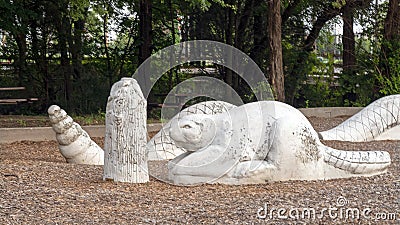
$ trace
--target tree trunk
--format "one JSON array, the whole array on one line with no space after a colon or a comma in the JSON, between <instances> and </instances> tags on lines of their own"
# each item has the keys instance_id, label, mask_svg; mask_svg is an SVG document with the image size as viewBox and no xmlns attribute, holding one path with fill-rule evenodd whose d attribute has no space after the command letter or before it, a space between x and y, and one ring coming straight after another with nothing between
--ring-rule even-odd
<instances>
[{"instance_id":1,"label":"tree trunk","mask_svg":"<svg viewBox=\"0 0 400 225\"><path fill-rule=\"evenodd\" d=\"M48 50L48 48L47 39L49 35L49 31L47 25L45 24L42 28L40 44L40 48L39 53L40 51L39 58L35 59L38 63L41 75L48 85L48 89L47 89L49 96L49 103L53 103L55 99L54 86L54 80L52 76L49 72L49 64L47 56Z\"/></svg>"},{"instance_id":2,"label":"tree trunk","mask_svg":"<svg viewBox=\"0 0 400 225\"><path fill-rule=\"evenodd\" d=\"M356 65L355 46L355 37L353 29L354 19L353 12L354 8L349 0L348 2L342 9L343 31L342 41L343 45L343 51L342 55L343 65L343 74L352 80L352 77L356 76L355 69ZM354 103L357 99L356 93L353 91L348 79L344 79L343 87L347 90L342 99L343 103L347 100Z\"/></svg>"},{"instance_id":3,"label":"tree trunk","mask_svg":"<svg viewBox=\"0 0 400 225\"><path fill-rule=\"evenodd\" d=\"M251 50L250 51L250 56L261 69L265 74L267 70L267 67L264 62L269 57L267 49L268 49L268 40L267 36L268 24L267 22L268 20L263 13L257 12L256 11L253 15L253 21L254 19L253 26L253 45ZM257 5L255 3L255 7L266 7L261 5L266 3L263 2L265 1L260 1Z\"/></svg>"},{"instance_id":4,"label":"tree trunk","mask_svg":"<svg viewBox=\"0 0 400 225\"><path fill-rule=\"evenodd\" d=\"M400 37L400 1L398 0L389 0L389 6L386 18L385 17L384 32L384 38L387 40L393 40L397 39L397 41Z\"/></svg>"},{"instance_id":5,"label":"tree trunk","mask_svg":"<svg viewBox=\"0 0 400 225\"><path fill-rule=\"evenodd\" d=\"M247 0L243 3L243 8L240 13L236 17L236 21L237 21L234 27L236 27L235 31L234 42L234 46L240 50L245 52L245 43L248 43L247 39L251 37L247 34L249 34L248 29L253 13L255 7L254 0ZM235 90L239 91L240 87L239 82L240 84L240 77L236 74L234 74L232 83ZM260 33L260 30L256 31ZM238 8L240 7L239 5Z\"/></svg>"},{"instance_id":6,"label":"tree trunk","mask_svg":"<svg viewBox=\"0 0 400 225\"><path fill-rule=\"evenodd\" d=\"M152 4L151 0L140 0L140 12L139 17L140 21L139 32L141 39L141 43L139 51L139 63L140 63L144 62L147 58L151 56L152 46Z\"/></svg>"},{"instance_id":7,"label":"tree trunk","mask_svg":"<svg viewBox=\"0 0 400 225\"><path fill-rule=\"evenodd\" d=\"M141 39L139 49L139 65L144 62L147 58L151 56L152 50L152 0L140 0L139 5L140 9L139 10L139 35ZM144 91L150 90L150 76L144 77L138 77L138 82ZM145 68L145 70L149 70L151 68ZM148 97L152 98L151 96Z\"/></svg>"},{"instance_id":8,"label":"tree trunk","mask_svg":"<svg viewBox=\"0 0 400 225\"><path fill-rule=\"evenodd\" d=\"M383 40L381 49L380 62L382 69L382 75L389 79L394 75L395 71L392 71L391 65L389 63L390 58L396 59L399 55L398 50L400 47L400 0L389 0L389 6L387 14L384 23L384 29Z\"/></svg>"},{"instance_id":9,"label":"tree trunk","mask_svg":"<svg viewBox=\"0 0 400 225\"><path fill-rule=\"evenodd\" d=\"M108 13L105 13L103 16L103 39L104 49L106 57L107 73L108 80L109 84L109 88L111 88L113 83L113 78L111 68L111 62L109 50L108 45ZM107 7L106 5L105 7Z\"/></svg>"},{"instance_id":10,"label":"tree trunk","mask_svg":"<svg viewBox=\"0 0 400 225\"><path fill-rule=\"evenodd\" d=\"M81 79L83 70L82 66L82 62L83 58L82 51L83 46L82 39L82 34L84 30L85 22L83 19L78 19L78 20L74 22L74 27L73 42L74 40L73 48L70 48L73 70L73 75L75 79L79 81Z\"/></svg>"},{"instance_id":11,"label":"tree trunk","mask_svg":"<svg viewBox=\"0 0 400 225\"><path fill-rule=\"evenodd\" d=\"M173 7L172 0L168 0L169 14L171 25L171 44L174 45L176 41L175 34L176 36L175 29L175 12ZM168 88L170 91L173 87L173 79L174 73L178 73L177 72L176 68L172 69L170 69L168 73ZM171 50L170 62L172 63L174 57L175 57L173 52ZM170 63L170 67L171 67L171 65Z\"/></svg>"},{"instance_id":12,"label":"tree trunk","mask_svg":"<svg viewBox=\"0 0 400 225\"><path fill-rule=\"evenodd\" d=\"M82 63L83 57L82 50L83 46L82 39L82 34L84 30L85 23L85 19L79 19L73 22L74 25L73 34L71 37L71 41L74 41L70 45L69 49L71 54L72 68L71 74L73 78L73 83L76 85L73 85L73 91L74 95L85 97L85 92L84 87L82 83L83 68ZM78 108L82 110L86 110L84 108L86 105L84 100L76 101L74 97L72 102L73 108Z\"/></svg>"},{"instance_id":13,"label":"tree trunk","mask_svg":"<svg viewBox=\"0 0 400 225\"><path fill-rule=\"evenodd\" d=\"M26 62L27 56L27 49L26 34L25 34L22 32L18 32L15 36L16 41L18 48L18 58L16 61L17 70L18 76L18 85L22 86L23 84L23 80L24 80L27 68Z\"/></svg>"},{"instance_id":14,"label":"tree trunk","mask_svg":"<svg viewBox=\"0 0 400 225\"><path fill-rule=\"evenodd\" d=\"M237 27L235 34L235 47L242 51L244 50L244 44L246 41L248 36L246 32L247 27L248 29L250 19L253 14L254 6L255 8L254 1L255 0L246 0L244 3L243 9L240 15L239 14L239 19Z\"/></svg>"},{"instance_id":15,"label":"tree trunk","mask_svg":"<svg viewBox=\"0 0 400 225\"><path fill-rule=\"evenodd\" d=\"M228 7L227 9L226 7L225 16L226 24L224 34L225 32L225 43L228 45L232 46L233 44L233 38L234 18L234 13L232 9ZM225 68L225 82L229 85L234 88L233 85L233 71L228 68ZM229 58L229 60L233 61L234 60L233 57L232 52L228 52ZM228 98L231 98L231 96L228 96ZM227 3L230 4L230 2Z\"/></svg>"},{"instance_id":16,"label":"tree trunk","mask_svg":"<svg viewBox=\"0 0 400 225\"><path fill-rule=\"evenodd\" d=\"M341 9L331 6L325 8L324 10L313 24L313 26L309 34L302 44L302 50L297 56L296 62L289 74L288 78L291 80L288 82L287 91L287 102L293 106L295 102L295 96L301 86L301 82L306 79L307 75L305 71L307 71L307 65L303 62L308 59L311 53L314 49L315 42L318 37L320 32L323 27L327 22L335 17L340 14Z\"/></svg>"},{"instance_id":17,"label":"tree trunk","mask_svg":"<svg viewBox=\"0 0 400 225\"><path fill-rule=\"evenodd\" d=\"M342 38L343 46L343 53L342 57L343 61L343 73L345 73L349 75L352 75L354 71L354 68L356 64L355 49L355 36L353 30L354 17L353 14L353 8L351 5L347 4L343 7L343 13L342 17L343 21L343 34Z\"/></svg>"},{"instance_id":18,"label":"tree trunk","mask_svg":"<svg viewBox=\"0 0 400 225\"><path fill-rule=\"evenodd\" d=\"M268 3L269 7L268 12L268 29L270 57L269 68L269 81L271 85L274 92L275 99L278 101L285 102L284 83L283 67L282 54L281 29L280 0L270 0Z\"/></svg>"},{"instance_id":19,"label":"tree trunk","mask_svg":"<svg viewBox=\"0 0 400 225\"><path fill-rule=\"evenodd\" d=\"M60 29L58 30L59 36L59 42L60 54L61 58L60 59L61 68L64 79L64 92L65 108L69 111L71 110L70 103L72 92L72 84L70 70L70 60L68 54L68 49L67 42L71 37L71 28L69 19L65 16L62 16L61 21Z\"/></svg>"},{"instance_id":20,"label":"tree trunk","mask_svg":"<svg viewBox=\"0 0 400 225\"><path fill-rule=\"evenodd\" d=\"M31 35L32 57L35 63L38 75L37 79L42 83L43 87L42 91L44 92L42 107L45 108L49 105L55 102L56 97L53 73L49 73L49 65L47 53L49 47L47 41L48 36L49 38L49 31L52 27L50 23L48 23L50 19L48 14L45 14L41 17L30 21ZM40 8L40 3L36 3L34 7ZM34 79L34 74L29 77Z\"/></svg>"}]
</instances>

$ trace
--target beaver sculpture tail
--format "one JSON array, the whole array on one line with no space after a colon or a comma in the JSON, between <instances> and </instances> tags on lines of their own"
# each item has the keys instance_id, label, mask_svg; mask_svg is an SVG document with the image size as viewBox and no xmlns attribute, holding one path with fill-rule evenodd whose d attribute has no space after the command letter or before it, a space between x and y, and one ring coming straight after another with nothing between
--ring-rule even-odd
<instances>
[{"instance_id":1,"label":"beaver sculpture tail","mask_svg":"<svg viewBox=\"0 0 400 225\"><path fill-rule=\"evenodd\" d=\"M67 115L67 113L57 105L51 105L48 110L49 117L52 124L53 129L56 133L56 138L59 144L59 148L61 153L66 159L68 163L82 164L99 165L104 165L104 153L103 149L98 146L80 126L80 125L73 121L71 117Z\"/></svg>"},{"instance_id":2,"label":"beaver sculpture tail","mask_svg":"<svg viewBox=\"0 0 400 225\"><path fill-rule=\"evenodd\" d=\"M372 103L356 114L336 127L326 131L320 132L321 139L326 140L333 140L357 142L377 140L379 137L392 128L400 125L400 95L391 95L379 99Z\"/></svg>"},{"instance_id":3,"label":"beaver sculpture tail","mask_svg":"<svg viewBox=\"0 0 400 225\"><path fill-rule=\"evenodd\" d=\"M388 152L382 151L346 151L334 149L324 145L324 160L327 164L339 169L347 171L353 174L379 174L386 171L391 162L390 156Z\"/></svg>"}]
</instances>

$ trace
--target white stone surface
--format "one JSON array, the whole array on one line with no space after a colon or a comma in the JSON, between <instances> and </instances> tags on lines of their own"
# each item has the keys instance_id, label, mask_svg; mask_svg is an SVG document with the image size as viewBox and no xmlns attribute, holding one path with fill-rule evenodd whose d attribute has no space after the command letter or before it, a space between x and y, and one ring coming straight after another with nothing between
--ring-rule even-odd
<instances>
[{"instance_id":1,"label":"white stone surface","mask_svg":"<svg viewBox=\"0 0 400 225\"><path fill-rule=\"evenodd\" d=\"M173 117L168 123L164 124L162 129L147 143L148 154L149 160L165 160L172 159L187 151L184 149L176 146L173 140L169 136L169 131L171 123L179 118L187 115L196 114L210 114L210 115L222 113L227 111L237 106L235 106L229 103L222 101L206 101L191 106L183 110Z\"/></svg>"},{"instance_id":2,"label":"white stone surface","mask_svg":"<svg viewBox=\"0 0 400 225\"><path fill-rule=\"evenodd\" d=\"M177 146L185 148L187 152L177 157L169 162L169 179L176 184L191 185L203 183L247 184L252 183L263 183L267 181L302 180L331 179L358 176L369 176L385 172L390 163L390 156L387 152L375 151L344 151L333 149L323 145L320 141L317 133L306 118L296 109L286 104L273 101L264 101L247 104L233 109L225 113L214 115L188 115L172 122L170 128L170 136Z\"/></svg>"},{"instance_id":3,"label":"white stone surface","mask_svg":"<svg viewBox=\"0 0 400 225\"><path fill-rule=\"evenodd\" d=\"M147 161L146 140L147 136L146 123L146 101L136 80L132 78L123 78L113 85L108 99L106 113L105 157L103 179L119 182L140 183L148 182L149 178Z\"/></svg>"},{"instance_id":4,"label":"white stone surface","mask_svg":"<svg viewBox=\"0 0 400 225\"><path fill-rule=\"evenodd\" d=\"M400 95L391 95L379 99L375 101L356 114L351 117L336 127L326 131L320 132L320 134L324 140L336 140L343 141L360 142L376 140L400 140Z\"/></svg>"},{"instance_id":5,"label":"white stone surface","mask_svg":"<svg viewBox=\"0 0 400 225\"><path fill-rule=\"evenodd\" d=\"M57 105L53 105L49 107L48 112L51 123L53 129L56 133L56 138L59 144L59 148L61 153L66 159L67 163L84 164L99 165L103 165L104 161L104 152L95 142L91 140L88 134L81 128L79 124L75 123L71 117L67 115L67 113Z\"/></svg>"}]
</instances>

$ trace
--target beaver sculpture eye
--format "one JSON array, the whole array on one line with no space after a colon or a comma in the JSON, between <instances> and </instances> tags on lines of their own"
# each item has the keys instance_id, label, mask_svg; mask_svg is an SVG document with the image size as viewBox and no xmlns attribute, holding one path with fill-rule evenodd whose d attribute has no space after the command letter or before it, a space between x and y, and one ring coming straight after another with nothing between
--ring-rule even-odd
<instances>
[{"instance_id":1,"label":"beaver sculpture eye","mask_svg":"<svg viewBox=\"0 0 400 225\"><path fill-rule=\"evenodd\" d=\"M193 128L189 125L184 125L182 128L188 129Z\"/></svg>"}]
</instances>

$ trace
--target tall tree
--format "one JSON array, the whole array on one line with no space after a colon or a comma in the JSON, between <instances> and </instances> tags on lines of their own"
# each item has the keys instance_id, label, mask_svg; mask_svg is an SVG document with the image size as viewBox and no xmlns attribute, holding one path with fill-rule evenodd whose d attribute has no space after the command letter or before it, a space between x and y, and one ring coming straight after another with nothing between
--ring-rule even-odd
<instances>
[{"instance_id":1,"label":"tall tree","mask_svg":"<svg viewBox=\"0 0 400 225\"><path fill-rule=\"evenodd\" d=\"M29 21L35 18L36 14L34 11L35 7L31 2L20 0L14 1L0 1L0 30L9 32L16 43L17 49L17 54L12 56L14 63L13 63L17 77L18 81L18 85L22 86L27 75L27 63L28 49L27 36L29 28Z\"/></svg>"},{"instance_id":2,"label":"tall tree","mask_svg":"<svg viewBox=\"0 0 400 225\"><path fill-rule=\"evenodd\" d=\"M44 91L46 92L46 96L45 103L48 104L54 103L55 98L54 93L55 95L54 79L53 74L48 71L50 71L49 64L49 51L51 51L51 48L48 44L51 39L51 33L54 28L54 21L53 17L51 13L54 13L53 8L51 3L51 6L44 8L43 6L44 12L39 11L40 18L36 21L33 21L32 25L38 22L38 33L35 32L36 28L37 27L33 26L32 35L32 43L36 42L35 41L35 36L36 34L37 48L32 48L32 55L37 66L38 75L39 75L37 79L40 79L45 86ZM46 3L41 1L38 6L38 9ZM55 9L59 11L59 8Z\"/></svg>"},{"instance_id":3,"label":"tall tree","mask_svg":"<svg viewBox=\"0 0 400 225\"><path fill-rule=\"evenodd\" d=\"M351 80L356 76L355 69L356 65L355 44L355 37L353 28L354 22L354 6L352 0L347 0L345 5L342 8L343 33L342 38L343 49L342 56L343 66L342 64L343 70L343 78L348 78L343 80L343 87L347 90L343 97L343 102L346 100L351 102L355 102L357 97L353 90L353 88L349 82Z\"/></svg>"},{"instance_id":4,"label":"tall tree","mask_svg":"<svg viewBox=\"0 0 400 225\"><path fill-rule=\"evenodd\" d=\"M353 76L356 65L356 54L355 50L356 48L356 44L354 30L353 25L354 27L354 14L357 9L361 9L367 7L373 0L364 1L356 0L347 0L345 5L342 6L341 11L342 11L343 29L342 43L343 45L343 53L342 57L343 61L343 73Z\"/></svg>"},{"instance_id":5,"label":"tall tree","mask_svg":"<svg viewBox=\"0 0 400 225\"><path fill-rule=\"evenodd\" d=\"M64 107L68 110L70 110L71 106L69 103L70 102L73 90L72 89L72 76L70 72L71 71L70 64L70 58L68 52L68 41L71 36L71 25L70 20L68 16L68 1L59 1L57 5L50 5L55 8L51 10L53 12L55 20L58 42L58 50L60 53L60 69L63 77L64 83L64 95L63 95L65 103Z\"/></svg>"},{"instance_id":6,"label":"tall tree","mask_svg":"<svg viewBox=\"0 0 400 225\"><path fill-rule=\"evenodd\" d=\"M139 55L139 65L144 62L147 58L151 56L152 50L152 0L140 0L139 3L139 34L140 38ZM144 80L139 81L144 87L144 89L149 89L150 87L150 77L140 77Z\"/></svg>"},{"instance_id":7,"label":"tall tree","mask_svg":"<svg viewBox=\"0 0 400 225\"><path fill-rule=\"evenodd\" d=\"M353 73L354 72L354 68L356 64L355 47L355 37L353 28L354 20L354 9L352 3L351 5L351 1L347 1L346 5L343 7L342 11L343 11L342 15L343 25L343 37L342 35L343 51L342 55L343 63L343 73L349 74L349 75Z\"/></svg>"},{"instance_id":8,"label":"tall tree","mask_svg":"<svg viewBox=\"0 0 400 225\"><path fill-rule=\"evenodd\" d=\"M268 18L265 17L265 11L269 9L265 1L258 1L254 2L255 9L253 15L252 38L252 45L250 51L250 56L258 65L265 73L269 69L265 62L268 61L269 56L268 51L268 36L267 38L268 23L267 25Z\"/></svg>"},{"instance_id":9,"label":"tall tree","mask_svg":"<svg viewBox=\"0 0 400 225\"><path fill-rule=\"evenodd\" d=\"M383 40L381 50L381 57L380 62L381 60L382 70L383 76L389 79L396 73L400 73L400 71L396 71L393 65L390 66L391 60L399 60L400 56L399 50L400 46L400 0L389 0L388 9L384 24Z\"/></svg>"},{"instance_id":10,"label":"tall tree","mask_svg":"<svg viewBox=\"0 0 400 225\"><path fill-rule=\"evenodd\" d=\"M311 28L306 36L306 38L302 38L299 46L300 50L296 57L296 62L291 66L289 66L290 70L288 73L287 80L288 80L286 88L286 100L291 104L295 104L295 97L299 91L301 86L301 82L307 80L307 75L310 71L310 65L309 65L311 53L315 50L314 46L320 32L327 22L340 15L344 10L345 3L351 2L352 9L355 10L368 6L371 2L371 0L366 1L360 0L350 0L348 1L331 2L319 1L313 2L313 4L303 8L303 10L309 10L311 6L311 12L314 14L315 18ZM350 55L355 56L350 51L346 50ZM286 16L284 11L284 18L288 18L291 16ZM345 39L349 40L348 38Z\"/></svg>"},{"instance_id":11,"label":"tall tree","mask_svg":"<svg viewBox=\"0 0 400 225\"><path fill-rule=\"evenodd\" d=\"M285 100L284 80L283 67L282 55L281 22L281 15L280 11L281 5L280 0L269 0L268 3L269 8L268 11L268 37L270 53L269 72L268 70L269 77L269 81L272 87L274 94L276 100L284 102Z\"/></svg>"},{"instance_id":12,"label":"tall tree","mask_svg":"<svg viewBox=\"0 0 400 225\"><path fill-rule=\"evenodd\" d=\"M139 34L141 38L141 40L139 52L139 63L141 63L145 61L148 57L150 57L152 50L152 1L150 0L140 0L139 18L140 22L139 27Z\"/></svg>"},{"instance_id":13,"label":"tall tree","mask_svg":"<svg viewBox=\"0 0 400 225\"><path fill-rule=\"evenodd\" d=\"M234 45L234 31L235 23L234 25L235 17L234 12L232 8L228 7L225 11L226 24L225 27L225 43L232 46ZM226 71L225 82L231 86L235 88L234 85L233 80L234 78L233 71L229 69L226 69ZM231 51L230 54L230 59L233 60L233 57ZM232 4L232 1L230 0L228 2L228 4Z\"/></svg>"},{"instance_id":14,"label":"tall tree","mask_svg":"<svg viewBox=\"0 0 400 225\"><path fill-rule=\"evenodd\" d=\"M398 40L400 37L400 1L398 0L389 0L389 6L386 18L385 17L384 32L384 38L387 40Z\"/></svg>"},{"instance_id":15,"label":"tall tree","mask_svg":"<svg viewBox=\"0 0 400 225\"><path fill-rule=\"evenodd\" d=\"M103 1L102 4L104 8L103 10L104 10L102 17L103 23L102 22L103 32L103 36L102 34L104 48L106 64L106 71L108 79L109 86L111 89L113 82L113 77L111 65L111 60L109 46L109 30L108 32L109 16L110 18L109 12L111 7L108 1Z\"/></svg>"}]
</instances>

